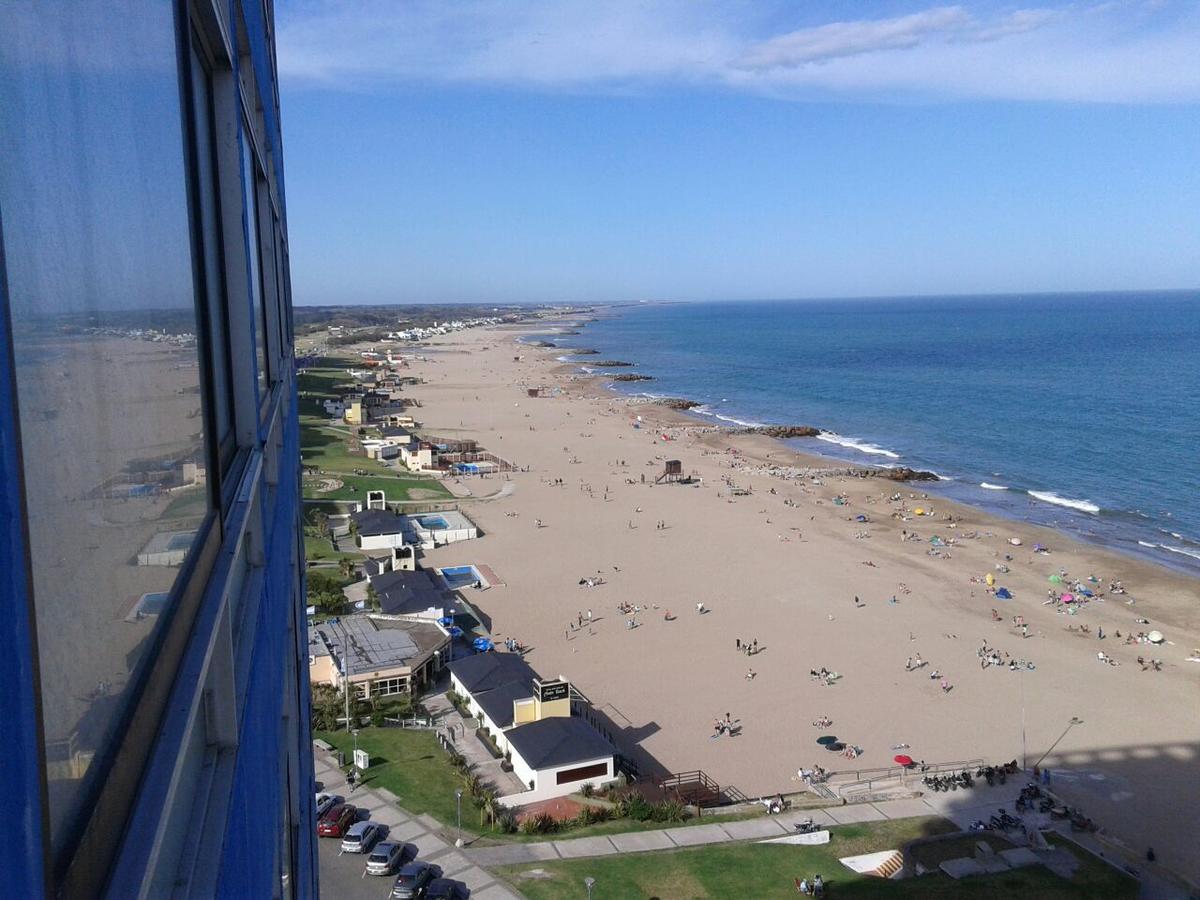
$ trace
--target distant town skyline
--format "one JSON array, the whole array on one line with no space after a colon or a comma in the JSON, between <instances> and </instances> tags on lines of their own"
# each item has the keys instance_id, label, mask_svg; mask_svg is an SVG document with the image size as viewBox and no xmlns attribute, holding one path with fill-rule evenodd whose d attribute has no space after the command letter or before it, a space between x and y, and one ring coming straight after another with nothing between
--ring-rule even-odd
<instances>
[{"instance_id":1,"label":"distant town skyline","mask_svg":"<svg viewBox=\"0 0 1200 900\"><path fill-rule=\"evenodd\" d=\"M1194 164L1200 137L1200 69L1192 59L1200 40L1200 7L1176 2L1058 4L1016 11L996 3L953 7L884 1L845 6L729 3L400 4L297 2L280 8L278 35L294 295L300 304L577 302L786 298L1174 289L1200 287L1200 180Z\"/></svg>"}]
</instances>

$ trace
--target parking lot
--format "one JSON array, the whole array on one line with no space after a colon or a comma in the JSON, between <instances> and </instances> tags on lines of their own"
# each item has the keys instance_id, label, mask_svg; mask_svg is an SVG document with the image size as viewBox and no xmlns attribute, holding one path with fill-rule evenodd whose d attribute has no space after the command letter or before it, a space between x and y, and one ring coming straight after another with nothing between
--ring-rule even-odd
<instances>
[{"instance_id":1,"label":"parking lot","mask_svg":"<svg viewBox=\"0 0 1200 900\"><path fill-rule=\"evenodd\" d=\"M399 807L395 799L387 791L360 789L351 793L341 772L328 755L318 751L315 756L316 778L325 792L341 795L361 810L360 819L368 818L388 828L386 839L410 843L416 846L418 859L443 867L445 877L460 882L472 900L515 900L519 896L499 882L488 872L474 865L449 841L439 836L441 824L426 815L412 816ZM385 900L396 878L364 875L366 854L340 854L340 840L333 838L318 838L319 876L322 896L339 900Z\"/></svg>"}]
</instances>

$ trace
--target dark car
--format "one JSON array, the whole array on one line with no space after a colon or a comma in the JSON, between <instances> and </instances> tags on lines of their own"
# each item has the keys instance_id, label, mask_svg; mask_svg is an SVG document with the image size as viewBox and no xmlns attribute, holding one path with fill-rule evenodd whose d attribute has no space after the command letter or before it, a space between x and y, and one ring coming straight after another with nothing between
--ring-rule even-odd
<instances>
[{"instance_id":1,"label":"dark car","mask_svg":"<svg viewBox=\"0 0 1200 900\"><path fill-rule=\"evenodd\" d=\"M469 896L469 891L463 883L448 878L437 878L430 882L424 894L424 900L466 900Z\"/></svg>"},{"instance_id":2,"label":"dark car","mask_svg":"<svg viewBox=\"0 0 1200 900\"><path fill-rule=\"evenodd\" d=\"M319 837L334 837L339 838L343 837L346 831L357 819L358 811L356 807L350 804L341 803L333 805L318 821L317 832Z\"/></svg>"},{"instance_id":3,"label":"dark car","mask_svg":"<svg viewBox=\"0 0 1200 900\"><path fill-rule=\"evenodd\" d=\"M368 857L366 863L366 873L370 875L388 876L393 874L399 866L416 856L416 845L392 841L385 841L377 844Z\"/></svg>"},{"instance_id":4,"label":"dark car","mask_svg":"<svg viewBox=\"0 0 1200 900\"><path fill-rule=\"evenodd\" d=\"M438 866L423 861L415 861L407 864L400 870L390 895L393 900L416 900L423 897L425 890L431 881L442 876L443 870Z\"/></svg>"}]
</instances>

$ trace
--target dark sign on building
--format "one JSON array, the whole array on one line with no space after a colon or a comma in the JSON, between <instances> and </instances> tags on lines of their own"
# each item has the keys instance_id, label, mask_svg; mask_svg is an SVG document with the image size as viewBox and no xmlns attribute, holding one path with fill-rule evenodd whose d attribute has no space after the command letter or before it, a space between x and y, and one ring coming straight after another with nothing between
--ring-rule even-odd
<instances>
[{"instance_id":1,"label":"dark sign on building","mask_svg":"<svg viewBox=\"0 0 1200 900\"><path fill-rule=\"evenodd\" d=\"M539 684L539 700L544 703L560 700L568 699L570 694L570 686L568 682L564 681L553 681Z\"/></svg>"}]
</instances>

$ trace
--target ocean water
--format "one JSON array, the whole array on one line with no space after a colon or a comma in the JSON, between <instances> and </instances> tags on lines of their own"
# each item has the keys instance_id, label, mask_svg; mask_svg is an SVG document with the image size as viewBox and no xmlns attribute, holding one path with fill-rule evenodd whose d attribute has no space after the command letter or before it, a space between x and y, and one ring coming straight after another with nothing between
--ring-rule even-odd
<instances>
[{"instance_id":1,"label":"ocean water","mask_svg":"<svg viewBox=\"0 0 1200 900\"><path fill-rule=\"evenodd\" d=\"M594 347L606 358L629 360L655 381L615 385L625 392L684 397L704 403L698 414L715 422L813 425L828 432L821 437L790 442L797 448L863 464L904 465L935 471L945 479L929 489L1004 515L1057 527L1074 535L1198 574L1200 565L1200 291L1196 292L650 304L622 307L584 327L580 335L553 337L559 346Z\"/></svg>"}]
</instances>

